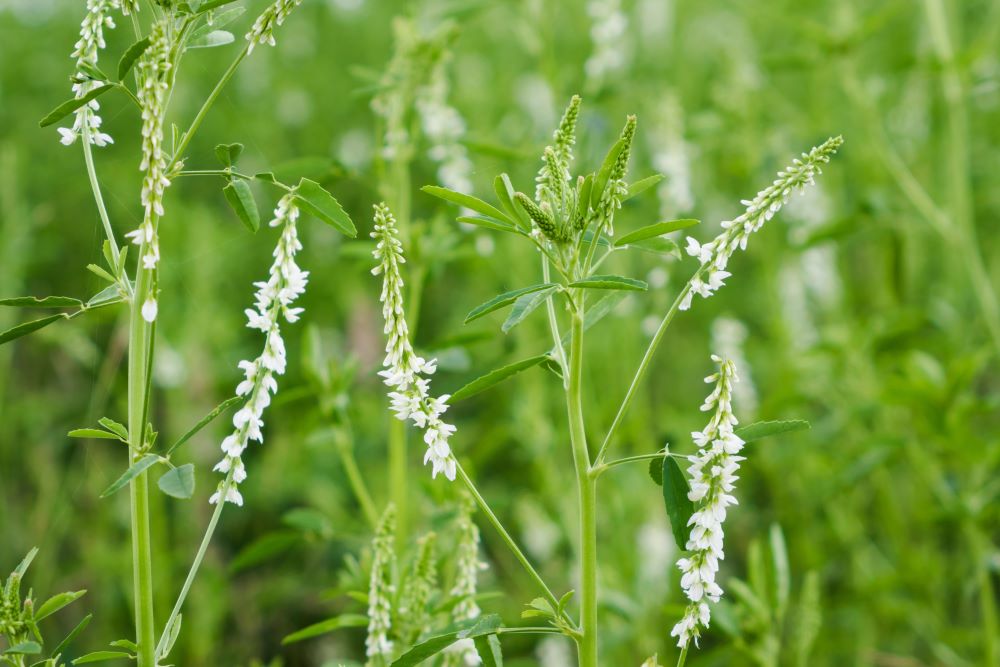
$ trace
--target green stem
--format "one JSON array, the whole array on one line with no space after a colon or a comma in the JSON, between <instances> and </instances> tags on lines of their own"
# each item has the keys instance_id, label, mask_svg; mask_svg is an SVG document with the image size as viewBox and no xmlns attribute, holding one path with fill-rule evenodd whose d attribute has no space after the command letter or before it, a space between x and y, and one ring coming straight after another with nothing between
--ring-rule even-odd
<instances>
[{"instance_id":1,"label":"green stem","mask_svg":"<svg viewBox=\"0 0 1000 667\"><path fill-rule=\"evenodd\" d=\"M390 493L391 502L396 505L397 515L397 526L396 530L397 542L400 548L405 547L408 525L408 494L407 490L408 474L407 449L407 436L405 423L397 419L393 415L390 419L389 432L389 454L388 458Z\"/></svg>"},{"instance_id":2,"label":"green stem","mask_svg":"<svg viewBox=\"0 0 1000 667\"><path fill-rule=\"evenodd\" d=\"M678 458L684 458L683 456L660 451L656 453L631 456L595 465L591 469L591 477L596 478L600 476L605 471L613 467L629 463L657 459L662 459L666 456L674 456Z\"/></svg>"},{"instance_id":3,"label":"green stem","mask_svg":"<svg viewBox=\"0 0 1000 667\"><path fill-rule=\"evenodd\" d=\"M194 560L162 633L156 645L155 655L161 658L167 657L162 655L165 650L171 628L177 619L212 539L226 502L224 498L220 498L216 506ZM225 482L226 487L231 483L233 473L230 471Z\"/></svg>"},{"instance_id":4,"label":"green stem","mask_svg":"<svg viewBox=\"0 0 1000 667\"><path fill-rule=\"evenodd\" d=\"M116 241L98 181L91 148L89 123L84 118L81 141L90 184L107 239L109 242L116 270L119 262L119 247Z\"/></svg>"},{"instance_id":5,"label":"green stem","mask_svg":"<svg viewBox=\"0 0 1000 667\"><path fill-rule=\"evenodd\" d=\"M681 651L678 658L677 667L684 667L686 660L688 652L688 647L684 646Z\"/></svg>"},{"instance_id":6,"label":"green stem","mask_svg":"<svg viewBox=\"0 0 1000 667\"><path fill-rule=\"evenodd\" d=\"M336 436L336 448L339 454L353 492L359 503L365 516L373 530L377 528L379 520L379 516L374 503L358 467L354 454L352 442L349 435L339 432Z\"/></svg>"},{"instance_id":7,"label":"green stem","mask_svg":"<svg viewBox=\"0 0 1000 667\"><path fill-rule=\"evenodd\" d=\"M186 149L197 130L224 87L232 77L242 61L248 54L248 45L246 45L230 65L204 102L189 126L182 136L179 144L176 148L166 171L169 174L177 163L183 156Z\"/></svg>"},{"instance_id":8,"label":"green stem","mask_svg":"<svg viewBox=\"0 0 1000 667\"><path fill-rule=\"evenodd\" d=\"M479 491L461 464L456 461L458 475L481 510L520 563L537 585L554 609L558 609L559 601L509 533L497 517Z\"/></svg>"},{"instance_id":9,"label":"green stem","mask_svg":"<svg viewBox=\"0 0 1000 667\"><path fill-rule=\"evenodd\" d=\"M586 439L582 405L582 371L584 324L582 309L577 308L573 314L571 344L566 395L570 434L577 480L579 505L579 543L581 580L581 636L578 640L580 667L596 667L598 663L597 628L597 567L596 480L590 475L591 461Z\"/></svg>"},{"instance_id":10,"label":"green stem","mask_svg":"<svg viewBox=\"0 0 1000 667\"><path fill-rule=\"evenodd\" d=\"M601 466L611 440L620 426L626 412L629 407L642 380L651 363L652 358L667 329L678 311L681 303L691 289L691 281L700 274L704 267L701 267L688 282L678 295L663 319L649 344L623 400L606 435L596 458L596 465Z\"/></svg>"},{"instance_id":11,"label":"green stem","mask_svg":"<svg viewBox=\"0 0 1000 667\"><path fill-rule=\"evenodd\" d=\"M138 667L155 667L155 635L153 601L151 542L148 485L148 472L144 471L130 482L130 492L136 641L138 645ZM141 308L150 288L150 271L138 270L135 293L132 299L129 326L128 393L130 464L138 460L145 450L145 426L143 415L146 403L148 357L149 349L148 323L142 317ZM145 243L140 248L140 257L145 254Z\"/></svg>"},{"instance_id":12,"label":"green stem","mask_svg":"<svg viewBox=\"0 0 1000 667\"><path fill-rule=\"evenodd\" d=\"M557 359L564 374L564 388L566 380L565 377L567 365L566 360L565 351L563 346L554 304L555 299L546 299L546 306L549 323L554 343ZM546 257L542 257L542 266L543 282L547 283L550 282L550 262Z\"/></svg>"}]
</instances>

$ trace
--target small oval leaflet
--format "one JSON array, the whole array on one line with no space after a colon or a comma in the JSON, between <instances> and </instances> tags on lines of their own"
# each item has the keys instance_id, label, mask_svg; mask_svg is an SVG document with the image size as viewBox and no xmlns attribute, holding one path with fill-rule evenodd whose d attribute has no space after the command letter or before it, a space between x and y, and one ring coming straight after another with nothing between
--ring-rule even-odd
<instances>
[{"instance_id":1,"label":"small oval leaflet","mask_svg":"<svg viewBox=\"0 0 1000 667\"><path fill-rule=\"evenodd\" d=\"M189 499L194 495L195 485L194 465L189 463L170 470L159 478L158 483L158 487L166 494L172 497L182 499Z\"/></svg>"},{"instance_id":2,"label":"small oval leaflet","mask_svg":"<svg viewBox=\"0 0 1000 667\"><path fill-rule=\"evenodd\" d=\"M252 232L256 232L260 225L260 218L258 209L249 184L239 178L235 178L223 188L223 193L229 205L243 224Z\"/></svg>"},{"instance_id":3,"label":"small oval leaflet","mask_svg":"<svg viewBox=\"0 0 1000 667\"><path fill-rule=\"evenodd\" d=\"M100 86L89 91L82 97L69 100L61 104L43 118L39 123L39 127L46 127L56 123L66 116L75 111L92 100L117 86L118 85L109 83Z\"/></svg>"},{"instance_id":4,"label":"small oval leaflet","mask_svg":"<svg viewBox=\"0 0 1000 667\"><path fill-rule=\"evenodd\" d=\"M517 299L523 295L551 288L559 287L554 283L541 283L535 285L506 292L495 297L473 309L465 318L464 323L466 324L479 318L489 313L514 303Z\"/></svg>"},{"instance_id":5,"label":"small oval leaflet","mask_svg":"<svg viewBox=\"0 0 1000 667\"><path fill-rule=\"evenodd\" d=\"M688 522L694 511L694 504L688 497L689 486L687 480L673 456L668 455L663 458L662 467L662 492L673 535L678 548L683 552L687 549L686 545L689 535Z\"/></svg>"}]
</instances>

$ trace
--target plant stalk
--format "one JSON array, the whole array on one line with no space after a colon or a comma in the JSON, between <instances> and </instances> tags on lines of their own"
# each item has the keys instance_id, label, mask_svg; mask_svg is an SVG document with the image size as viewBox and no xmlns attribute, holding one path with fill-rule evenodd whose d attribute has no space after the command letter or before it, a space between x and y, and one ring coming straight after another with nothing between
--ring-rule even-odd
<instances>
[{"instance_id":1,"label":"plant stalk","mask_svg":"<svg viewBox=\"0 0 1000 667\"><path fill-rule=\"evenodd\" d=\"M579 667L598 667L597 625L597 567L596 480L590 475L591 461L586 439L582 405L582 373L584 322L581 308L573 312L572 333L566 396L570 435L578 488L579 512L579 551L581 578L581 635L578 640L579 658Z\"/></svg>"}]
</instances>

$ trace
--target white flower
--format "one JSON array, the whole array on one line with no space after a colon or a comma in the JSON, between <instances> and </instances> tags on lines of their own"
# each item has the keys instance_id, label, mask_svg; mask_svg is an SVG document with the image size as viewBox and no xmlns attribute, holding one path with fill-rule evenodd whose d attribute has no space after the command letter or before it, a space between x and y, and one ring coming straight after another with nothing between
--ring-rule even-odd
<instances>
[{"instance_id":1,"label":"white flower","mask_svg":"<svg viewBox=\"0 0 1000 667\"><path fill-rule=\"evenodd\" d=\"M587 6L587 11L593 21L590 33L593 43L593 52L585 63L585 70L592 87L599 88L610 75L622 71L628 62L627 52L624 48L627 44L626 33L628 29L628 21L622 10L620 0L592 0Z\"/></svg>"},{"instance_id":2,"label":"white flower","mask_svg":"<svg viewBox=\"0 0 1000 667\"><path fill-rule=\"evenodd\" d=\"M98 66L99 50L105 48L104 28L112 29L116 26L110 11L122 8L119 0L87 0L87 12L81 24L79 40L75 43L72 57L76 58L76 73L73 79L72 89L77 99L83 98L87 93L103 84L92 79L90 72ZM91 100L75 111L73 128L57 128L61 137L60 142L67 146L73 144L78 137L86 135L91 144L102 147L114 142L108 134L100 132L101 118L96 112L100 109L98 100Z\"/></svg>"},{"instance_id":3,"label":"white flower","mask_svg":"<svg viewBox=\"0 0 1000 667\"><path fill-rule=\"evenodd\" d=\"M448 409L447 400L449 396L432 397L429 392L430 380L419 375L432 375L436 369L436 360L427 361L415 353L410 342L402 295L403 283L399 265L405 262L394 218L385 203L375 206L375 225L371 237L377 241L373 255L380 262L372 271L373 275L383 274L383 286L380 299L383 305L384 332L388 337L383 371L378 373L392 390L389 394L392 410L398 419L412 421L417 427L425 430L424 439L427 446L424 462L432 464L432 478L441 472L450 480L456 479L457 467L448 442L456 427L442 421L440 417Z\"/></svg>"},{"instance_id":4,"label":"white flower","mask_svg":"<svg viewBox=\"0 0 1000 667\"><path fill-rule=\"evenodd\" d=\"M226 500L242 506L242 498L235 487L247 477L241 456L250 440L262 442L263 415L278 387L275 375L283 374L287 364L284 343L280 333L279 320L283 316L286 322L296 321L302 308L290 308L291 303L304 292L309 273L301 270L295 262L295 255L302 247L297 235L296 223L299 215L293 192L283 196L275 210L270 226L282 226L281 234L273 254L274 258L267 281L256 282L255 309L246 309L248 327L265 333L265 347L258 359L240 361L238 366L244 373L244 378L236 387L236 396L247 397L243 407L233 415L234 431L221 442L224 457L214 469L228 476L219 485L219 492L213 495L209 502L217 503L226 489Z\"/></svg>"},{"instance_id":5,"label":"white flower","mask_svg":"<svg viewBox=\"0 0 1000 667\"><path fill-rule=\"evenodd\" d=\"M745 443L733 432L739 421L732 412L731 398L734 384L738 381L734 362L713 355L712 359L719 367L718 372L706 378L706 383L715 383L715 387L701 407L702 411L714 413L702 432L691 433L700 452L689 457L690 490L687 497L698 507L689 520L690 534L686 545L687 555L678 560L677 566L682 571L681 586L690 602L683 617L673 628L671 636L677 637L679 647L686 647L693 638L697 646L701 628L708 628L710 616L709 603L718 602L724 592L715 580L720 561L724 559L724 533L722 525L725 520L728 507L738 503L732 494L740 462L744 457L737 455Z\"/></svg>"},{"instance_id":6,"label":"white flower","mask_svg":"<svg viewBox=\"0 0 1000 667\"><path fill-rule=\"evenodd\" d=\"M439 164L438 177L441 183L450 189L460 192L469 192L472 188L471 176L472 164L468 157L466 148L462 142L466 129L465 121L457 110L448 104L448 82L445 69L451 52L442 49L440 57L435 61L428 77L428 82L416 90L415 105L421 120L423 131L430 145L428 156Z\"/></svg>"},{"instance_id":7,"label":"white flower","mask_svg":"<svg viewBox=\"0 0 1000 667\"><path fill-rule=\"evenodd\" d=\"M694 293L708 299L718 288L724 285L724 279L731 274L725 270L732 255L737 249L745 250L751 234L759 229L785 204L791 194L813 184L816 175L821 173L821 165L827 163L843 142L842 137L834 137L804 154L784 170L779 172L772 184L758 193L755 199L741 202L747 209L735 220L721 222L724 231L710 242L702 245L689 236L686 250L689 255L697 258L701 265L679 305L680 310L686 310L690 307Z\"/></svg>"},{"instance_id":8,"label":"white flower","mask_svg":"<svg viewBox=\"0 0 1000 667\"><path fill-rule=\"evenodd\" d=\"M151 323L156 320L158 309L157 301L151 296L146 299L141 308L141 313L144 320Z\"/></svg>"},{"instance_id":9,"label":"white flower","mask_svg":"<svg viewBox=\"0 0 1000 667\"><path fill-rule=\"evenodd\" d=\"M301 4L302 0L277 0L260 14L245 37L248 41L247 52L251 53L255 46L262 44L267 44L272 46L276 44L273 33L275 28L281 25L294 8Z\"/></svg>"}]
</instances>

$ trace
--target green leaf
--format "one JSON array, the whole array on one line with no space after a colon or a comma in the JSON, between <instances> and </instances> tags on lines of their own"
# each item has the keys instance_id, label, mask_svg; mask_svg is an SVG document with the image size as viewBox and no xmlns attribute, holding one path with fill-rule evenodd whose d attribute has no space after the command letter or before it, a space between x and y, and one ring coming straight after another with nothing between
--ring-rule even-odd
<instances>
[{"instance_id":1,"label":"green leaf","mask_svg":"<svg viewBox=\"0 0 1000 667\"><path fill-rule=\"evenodd\" d=\"M494 311L507 306L511 304L523 295L559 286L554 283L541 283L535 285L506 292L495 297L473 309L465 318L464 323L466 324Z\"/></svg>"},{"instance_id":2,"label":"green leaf","mask_svg":"<svg viewBox=\"0 0 1000 667\"><path fill-rule=\"evenodd\" d=\"M670 239L659 237L655 237L647 239L633 242L627 246L627 249L635 249L662 255L671 255L679 259L681 258L681 251L677 243Z\"/></svg>"},{"instance_id":3,"label":"green leaf","mask_svg":"<svg viewBox=\"0 0 1000 667\"><path fill-rule=\"evenodd\" d=\"M650 477L655 484L659 486L663 486L663 461L661 457L650 459L649 463L648 472Z\"/></svg>"},{"instance_id":4,"label":"green leaf","mask_svg":"<svg viewBox=\"0 0 1000 667\"><path fill-rule=\"evenodd\" d=\"M310 213L349 237L354 238L357 234L356 228L348 215L333 196L316 182L303 177L294 191L300 206Z\"/></svg>"},{"instance_id":5,"label":"green leaf","mask_svg":"<svg viewBox=\"0 0 1000 667\"><path fill-rule=\"evenodd\" d=\"M93 296L86 304L86 308L93 308L105 306L125 301L117 285L110 285Z\"/></svg>"},{"instance_id":6,"label":"green leaf","mask_svg":"<svg viewBox=\"0 0 1000 667\"><path fill-rule=\"evenodd\" d=\"M85 664L120 659L128 659L132 657L130 653L119 651L109 651L105 650L90 653L72 661L73 665Z\"/></svg>"},{"instance_id":7,"label":"green leaf","mask_svg":"<svg viewBox=\"0 0 1000 667\"><path fill-rule=\"evenodd\" d=\"M211 48L230 44L235 41L235 37L231 32L223 30L211 30L200 34L193 34L191 39L187 45L187 49Z\"/></svg>"},{"instance_id":8,"label":"green leaf","mask_svg":"<svg viewBox=\"0 0 1000 667\"><path fill-rule=\"evenodd\" d=\"M1 345L39 330L61 319L68 319L68 316L64 314L58 314L21 324L0 333L0 345Z\"/></svg>"},{"instance_id":9,"label":"green leaf","mask_svg":"<svg viewBox=\"0 0 1000 667\"><path fill-rule=\"evenodd\" d=\"M595 275L584 279L570 283L569 287L596 289L604 289L634 291L644 291L648 289L648 285L644 281L615 275Z\"/></svg>"},{"instance_id":10,"label":"green leaf","mask_svg":"<svg viewBox=\"0 0 1000 667\"><path fill-rule=\"evenodd\" d=\"M495 614L490 614L473 620L455 625L457 629L432 637L412 648L395 661L391 663L391 667L407 667L418 664L427 659L439 653L460 639L470 638L474 640L478 637L489 635L495 635L497 630L501 627L502 622L499 616Z\"/></svg>"},{"instance_id":11,"label":"green leaf","mask_svg":"<svg viewBox=\"0 0 1000 667\"><path fill-rule=\"evenodd\" d=\"M109 645L116 648L121 648L129 650L133 652L138 652L138 645L133 641L126 639L120 639L109 642Z\"/></svg>"},{"instance_id":12,"label":"green leaf","mask_svg":"<svg viewBox=\"0 0 1000 667\"><path fill-rule=\"evenodd\" d=\"M784 433L806 430L811 428L810 422L803 420L776 420L774 421L762 421L741 427L735 430L735 434L746 442L752 441L779 434Z\"/></svg>"},{"instance_id":13,"label":"green leaf","mask_svg":"<svg viewBox=\"0 0 1000 667\"><path fill-rule=\"evenodd\" d=\"M477 212L489 217L508 222L516 226L516 219L511 219L510 216L493 206L473 196L453 191L443 187L426 185L420 189L429 194Z\"/></svg>"},{"instance_id":14,"label":"green leaf","mask_svg":"<svg viewBox=\"0 0 1000 667\"><path fill-rule=\"evenodd\" d=\"M53 650L51 654L54 655L59 655L64 653L66 649L71 643L89 624L93 616L92 614L89 614L84 617L64 639Z\"/></svg>"},{"instance_id":15,"label":"green leaf","mask_svg":"<svg viewBox=\"0 0 1000 667\"><path fill-rule=\"evenodd\" d=\"M470 224L494 230L512 233L521 233L517 227L506 222L490 218L474 216L459 216L456 221L460 222Z\"/></svg>"},{"instance_id":16,"label":"green leaf","mask_svg":"<svg viewBox=\"0 0 1000 667\"><path fill-rule=\"evenodd\" d=\"M197 12L200 14L219 7L236 1L238 0L207 0L198 7Z\"/></svg>"},{"instance_id":17,"label":"green leaf","mask_svg":"<svg viewBox=\"0 0 1000 667\"><path fill-rule=\"evenodd\" d=\"M628 185L628 190L623 200L628 200L640 194L663 180L664 176L663 174L655 174L639 180L633 183Z\"/></svg>"},{"instance_id":18,"label":"green leaf","mask_svg":"<svg viewBox=\"0 0 1000 667\"><path fill-rule=\"evenodd\" d=\"M146 50L150 43L150 38L146 37L134 43L127 49L119 60L117 72L119 81L123 80L131 69L137 60Z\"/></svg>"},{"instance_id":19,"label":"green leaf","mask_svg":"<svg viewBox=\"0 0 1000 667\"><path fill-rule=\"evenodd\" d=\"M166 450L165 456L169 457L176 449L186 442L198 432L206 426L220 414L229 408L243 401L243 397L235 396L228 399L217 406L179 439Z\"/></svg>"},{"instance_id":20,"label":"green leaf","mask_svg":"<svg viewBox=\"0 0 1000 667\"><path fill-rule=\"evenodd\" d=\"M109 90L115 88L118 84L105 84L93 89L89 91L82 97L72 99L62 103L43 118L39 123L39 127L47 127L56 123L68 115Z\"/></svg>"},{"instance_id":21,"label":"green leaf","mask_svg":"<svg viewBox=\"0 0 1000 667\"><path fill-rule=\"evenodd\" d=\"M37 547L33 547L22 560L14 571L18 578L23 579L26 572L32 562L37 555L39 551Z\"/></svg>"},{"instance_id":22,"label":"green leaf","mask_svg":"<svg viewBox=\"0 0 1000 667\"><path fill-rule=\"evenodd\" d=\"M496 634L490 634L488 635L476 637L474 641L477 651L481 659L483 667L503 667L503 660L500 640Z\"/></svg>"},{"instance_id":23,"label":"green leaf","mask_svg":"<svg viewBox=\"0 0 1000 667\"><path fill-rule=\"evenodd\" d=\"M668 221L658 222L644 227L624 235L615 241L615 247L622 247L634 242L661 236L668 233L693 226L699 224L700 220L690 219L680 219Z\"/></svg>"},{"instance_id":24,"label":"green leaf","mask_svg":"<svg viewBox=\"0 0 1000 667\"><path fill-rule=\"evenodd\" d=\"M611 171L620 154L624 147L624 141L620 138L611 148L607 154L600 169L597 173L591 193L591 206L596 208L602 197L607 187Z\"/></svg>"},{"instance_id":25,"label":"green leaf","mask_svg":"<svg viewBox=\"0 0 1000 667\"><path fill-rule=\"evenodd\" d=\"M35 622L40 621L58 611L86 594L87 590L80 590L80 591L60 593L50 598L36 610L34 618Z\"/></svg>"},{"instance_id":26,"label":"green leaf","mask_svg":"<svg viewBox=\"0 0 1000 667\"><path fill-rule=\"evenodd\" d=\"M244 148L243 144L237 143L232 143L228 144L219 144L215 146L214 151L217 158L224 166L228 167L233 165L238 159Z\"/></svg>"},{"instance_id":27,"label":"green leaf","mask_svg":"<svg viewBox=\"0 0 1000 667\"><path fill-rule=\"evenodd\" d=\"M128 443L127 431L124 438L116 433L98 429L85 428L72 430L67 435L72 438L102 439L117 440Z\"/></svg>"},{"instance_id":28,"label":"green leaf","mask_svg":"<svg viewBox=\"0 0 1000 667\"><path fill-rule=\"evenodd\" d=\"M214 14L210 17L206 17L206 21L201 28L214 29L218 29L224 27L238 18L247 10L242 6L237 6ZM227 2L215 3L216 7L236 0L228 0ZM202 14L205 10L205 8L203 5L198 12Z\"/></svg>"},{"instance_id":29,"label":"green leaf","mask_svg":"<svg viewBox=\"0 0 1000 667\"><path fill-rule=\"evenodd\" d=\"M3 651L3 655L35 655L41 653L41 646L37 643L33 641L23 641Z\"/></svg>"},{"instance_id":30,"label":"green leaf","mask_svg":"<svg viewBox=\"0 0 1000 667\"><path fill-rule=\"evenodd\" d=\"M242 223L252 232L256 232L260 225L260 218L257 206L251 190L249 184L242 179L234 178L223 189L224 195L231 208L236 214Z\"/></svg>"},{"instance_id":31,"label":"green leaf","mask_svg":"<svg viewBox=\"0 0 1000 667\"><path fill-rule=\"evenodd\" d=\"M314 624L288 635L282 639L282 644L286 645L332 632L340 628L353 627L362 627L368 625L368 620L367 616L359 614L343 614Z\"/></svg>"},{"instance_id":32,"label":"green leaf","mask_svg":"<svg viewBox=\"0 0 1000 667\"><path fill-rule=\"evenodd\" d=\"M518 373L541 363L548 358L547 353L515 362L491 371L467 384L451 395L449 402L453 404L458 401L471 397L509 378Z\"/></svg>"},{"instance_id":33,"label":"green leaf","mask_svg":"<svg viewBox=\"0 0 1000 667\"><path fill-rule=\"evenodd\" d=\"M494 179L494 189L497 196L498 200L506 213L522 231L530 231L531 225L529 219L519 206L514 205L514 197L515 191L507 174L503 173L498 176Z\"/></svg>"},{"instance_id":34,"label":"green leaf","mask_svg":"<svg viewBox=\"0 0 1000 667\"><path fill-rule=\"evenodd\" d=\"M170 470L159 478L158 485L161 491L170 496L181 499L189 499L193 496L195 488L195 482L194 465L189 463Z\"/></svg>"},{"instance_id":35,"label":"green leaf","mask_svg":"<svg viewBox=\"0 0 1000 667\"><path fill-rule=\"evenodd\" d=\"M100 497L103 498L110 496L124 487L133 479L146 470L160 461L160 457L153 454L147 454L138 461L132 464L125 473L102 493Z\"/></svg>"},{"instance_id":36,"label":"green leaf","mask_svg":"<svg viewBox=\"0 0 1000 667\"><path fill-rule=\"evenodd\" d=\"M51 308L74 307L81 307L83 302L75 298L59 296L54 296L40 297L29 296L25 297L19 297L0 299L0 306L11 306L33 308Z\"/></svg>"},{"instance_id":37,"label":"green leaf","mask_svg":"<svg viewBox=\"0 0 1000 667\"><path fill-rule=\"evenodd\" d=\"M98 420L98 423L106 429L112 432L124 441L128 442L128 433L127 429L124 425L117 422L106 417L104 417Z\"/></svg>"},{"instance_id":38,"label":"green leaf","mask_svg":"<svg viewBox=\"0 0 1000 667\"><path fill-rule=\"evenodd\" d=\"M168 627L163 630L166 637L166 642L156 656L158 662L167 657L170 653L179 635L181 629L183 614L177 614L173 619Z\"/></svg>"},{"instance_id":39,"label":"green leaf","mask_svg":"<svg viewBox=\"0 0 1000 667\"><path fill-rule=\"evenodd\" d=\"M510 314L501 327L502 331L506 333L524 320L527 316L548 299L557 288L555 286L538 291L523 295L514 302L513 307Z\"/></svg>"},{"instance_id":40,"label":"green leaf","mask_svg":"<svg viewBox=\"0 0 1000 667\"><path fill-rule=\"evenodd\" d=\"M685 551L689 533L688 522L694 511L694 504L688 497L689 486L687 480L673 456L666 455L662 463L663 497L676 544L681 551Z\"/></svg>"}]
</instances>

